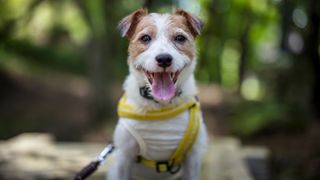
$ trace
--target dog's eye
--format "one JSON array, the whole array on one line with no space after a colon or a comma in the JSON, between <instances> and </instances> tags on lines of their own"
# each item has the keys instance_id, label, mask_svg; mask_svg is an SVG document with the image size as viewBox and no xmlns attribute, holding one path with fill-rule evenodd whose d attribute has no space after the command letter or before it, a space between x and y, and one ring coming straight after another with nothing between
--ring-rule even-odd
<instances>
[{"instance_id":1,"label":"dog's eye","mask_svg":"<svg viewBox=\"0 0 320 180\"><path fill-rule=\"evenodd\" d=\"M185 42L187 39L185 36L181 35L177 35L174 39L176 42L181 43Z\"/></svg>"},{"instance_id":2,"label":"dog's eye","mask_svg":"<svg viewBox=\"0 0 320 180\"><path fill-rule=\"evenodd\" d=\"M142 43L147 43L151 41L151 37L148 35L142 35L144 36L140 37L140 41L144 42Z\"/></svg>"}]
</instances>

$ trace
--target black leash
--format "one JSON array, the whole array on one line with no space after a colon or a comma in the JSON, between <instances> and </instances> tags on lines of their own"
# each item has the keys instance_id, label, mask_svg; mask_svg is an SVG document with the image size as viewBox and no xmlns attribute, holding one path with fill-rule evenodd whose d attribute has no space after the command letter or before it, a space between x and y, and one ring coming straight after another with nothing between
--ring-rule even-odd
<instances>
[{"instance_id":1,"label":"black leash","mask_svg":"<svg viewBox=\"0 0 320 180\"><path fill-rule=\"evenodd\" d=\"M93 161L86 166L79 172L76 175L74 179L75 180L84 180L96 171L101 164L103 164L103 163L108 155L114 150L114 145L112 144L107 145L104 149L99 155L96 160Z\"/></svg>"}]
</instances>

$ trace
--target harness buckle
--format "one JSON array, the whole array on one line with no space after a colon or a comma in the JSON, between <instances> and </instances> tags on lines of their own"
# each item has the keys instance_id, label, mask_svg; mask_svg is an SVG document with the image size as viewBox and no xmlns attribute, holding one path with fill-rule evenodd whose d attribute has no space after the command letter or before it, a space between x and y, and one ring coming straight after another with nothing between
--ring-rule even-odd
<instances>
[{"instance_id":1,"label":"harness buckle","mask_svg":"<svg viewBox=\"0 0 320 180\"><path fill-rule=\"evenodd\" d=\"M156 170L158 173L165 172L169 171L170 170L170 166L168 161L159 161L157 162L156 163Z\"/></svg>"},{"instance_id":2,"label":"harness buckle","mask_svg":"<svg viewBox=\"0 0 320 180\"><path fill-rule=\"evenodd\" d=\"M173 164L174 164L173 162L169 163L169 161L160 161L156 162L156 170L158 173L167 172L171 172L169 173L173 174L177 173L180 170L181 166L181 165L174 166Z\"/></svg>"}]
</instances>

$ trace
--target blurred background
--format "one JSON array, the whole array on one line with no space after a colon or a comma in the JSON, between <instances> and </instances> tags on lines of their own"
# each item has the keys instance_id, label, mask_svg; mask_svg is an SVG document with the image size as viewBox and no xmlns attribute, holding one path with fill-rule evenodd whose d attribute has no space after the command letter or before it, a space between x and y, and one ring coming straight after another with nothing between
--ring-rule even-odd
<instances>
[{"instance_id":1,"label":"blurred background","mask_svg":"<svg viewBox=\"0 0 320 180\"><path fill-rule=\"evenodd\" d=\"M126 62L128 42L125 38L121 38L116 28L118 20L140 7L147 7L149 11L164 12L171 12L177 7L182 8L200 17L205 25L202 35L197 39L198 53L198 66L196 71L203 111L211 135L218 136L233 136L241 140L243 144L264 146L272 152L268 162L270 169L270 179L320 179L320 87L319 32L320 2L316 0L157 0L0 0L0 140L4 141L24 132L40 132L51 133L59 141L73 141L105 143L112 139L112 131L117 120L116 111L117 101L122 94L122 83L128 72Z\"/></svg>"}]
</instances>

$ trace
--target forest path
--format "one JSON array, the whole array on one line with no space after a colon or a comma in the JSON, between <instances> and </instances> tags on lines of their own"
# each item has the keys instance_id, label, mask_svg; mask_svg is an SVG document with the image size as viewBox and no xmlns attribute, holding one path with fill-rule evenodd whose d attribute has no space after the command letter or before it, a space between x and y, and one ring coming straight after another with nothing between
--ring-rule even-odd
<instances>
[{"instance_id":1,"label":"forest path","mask_svg":"<svg viewBox=\"0 0 320 180\"><path fill-rule=\"evenodd\" d=\"M31 180L38 179L47 180L60 179L58 180L72 179L78 171L96 157L99 152L103 149L104 144L84 143L57 143L52 136L48 134L30 133L26 133L5 141L0 142L0 179ZM259 147L243 147L236 138L228 137L221 138L211 137L208 150L203 162L202 180L254 180L252 179L262 180L268 179L267 158L269 153L266 149ZM106 166L101 166L91 179L102 179L105 175L107 168Z\"/></svg>"}]
</instances>

